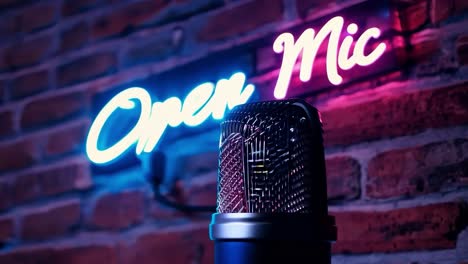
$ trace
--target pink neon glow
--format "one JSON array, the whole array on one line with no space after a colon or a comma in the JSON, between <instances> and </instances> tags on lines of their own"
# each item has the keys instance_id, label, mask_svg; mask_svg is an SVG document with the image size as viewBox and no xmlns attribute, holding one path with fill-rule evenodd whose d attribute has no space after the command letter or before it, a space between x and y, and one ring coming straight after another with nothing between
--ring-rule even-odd
<instances>
[{"instance_id":1,"label":"pink neon glow","mask_svg":"<svg viewBox=\"0 0 468 264\"><path fill-rule=\"evenodd\" d=\"M367 55L364 54L365 47L371 38L376 39L380 37L381 33L380 29L373 27L365 30L357 40L353 49L352 46L354 39L353 35L357 33L358 27L354 22L347 26L346 30L349 35L344 38L340 45L339 40L344 24L344 20L342 16L337 16L329 20L316 34L314 29L309 28L304 31L296 41L291 33L286 32L278 36L273 45L273 49L275 53L283 53L283 59L278 79L274 91L275 98L282 99L286 96L294 66L299 56L302 54L299 77L302 82L309 81L312 75L312 70L316 55L320 46L328 36L329 38L326 57L326 66L327 76L330 82L335 85L341 84L343 79L338 72L338 67L342 70L348 70L357 65L362 66L367 66L372 64L382 56L386 49L386 43L379 43L372 52Z\"/></svg>"}]
</instances>

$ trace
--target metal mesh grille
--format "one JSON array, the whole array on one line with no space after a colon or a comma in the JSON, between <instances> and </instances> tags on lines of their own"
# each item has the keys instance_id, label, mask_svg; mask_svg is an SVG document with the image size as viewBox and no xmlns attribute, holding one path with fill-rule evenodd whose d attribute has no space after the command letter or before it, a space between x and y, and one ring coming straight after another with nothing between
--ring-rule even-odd
<instances>
[{"instance_id":1,"label":"metal mesh grille","mask_svg":"<svg viewBox=\"0 0 468 264\"><path fill-rule=\"evenodd\" d=\"M225 165L219 169L219 182L218 187L223 186L225 187L218 189L218 203L223 205L220 209L219 207L221 213L234 212L238 213L247 212L246 202L244 198L245 189L244 185L243 162L243 143L242 136L238 133L231 133L220 148L220 163ZM225 188L229 186L230 188Z\"/></svg>"},{"instance_id":2,"label":"metal mesh grille","mask_svg":"<svg viewBox=\"0 0 468 264\"><path fill-rule=\"evenodd\" d=\"M307 112L301 107L297 106L297 100L285 100L247 104L234 108L221 126L218 190L218 212L223 213L248 212L264 213L275 212L310 212L314 209L311 203L314 190L312 184L312 178L324 178L323 155L323 145L321 137L321 124L317 118L315 126L320 129L313 129L314 124ZM319 168L314 168L313 160L317 158L317 153L321 156L318 163Z\"/></svg>"}]
</instances>

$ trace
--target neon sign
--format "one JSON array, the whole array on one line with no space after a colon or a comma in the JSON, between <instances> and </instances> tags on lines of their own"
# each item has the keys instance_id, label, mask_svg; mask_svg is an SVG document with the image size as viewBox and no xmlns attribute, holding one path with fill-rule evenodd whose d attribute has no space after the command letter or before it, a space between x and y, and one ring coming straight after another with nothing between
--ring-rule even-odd
<instances>
[{"instance_id":1,"label":"neon sign","mask_svg":"<svg viewBox=\"0 0 468 264\"><path fill-rule=\"evenodd\" d=\"M210 117L216 120L222 119L227 108L231 109L237 105L246 103L254 91L254 86L250 84L245 85L246 78L243 73L235 73L228 79L221 79L215 84L208 82L197 86L187 95L183 103L178 97L171 97L162 102L152 103L150 95L146 90L140 87L132 87L122 91L112 98L102 109L98 114L91 126L86 140L86 153L91 161L98 164L104 164L117 158L130 148L136 144L136 154L138 155L144 152L151 152L156 146L168 126L177 127L183 123L188 126L198 126ZM120 111L131 111L135 109L137 102L141 107L139 118L129 133L113 145L104 149L98 149L98 143L102 130L110 116Z\"/></svg>"},{"instance_id":2,"label":"neon sign","mask_svg":"<svg viewBox=\"0 0 468 264\"><path fill-rule=\"evenodd\" d=\"M303 82L309 81L312 75L312 69L318 50L320 46L328 36L329 38L326 57L326 68L327 76L330 82L335 85L341 84L343 79L338 72L338 67L342 70L348 70L357 65L362 66L367 66L372 64L382 56L386 49L386 44L381 42L367 55L363 54L366 46L371 38L379 38L381 34L380 29L373 27L365 30L357 40L353 49L352 45L354 41L353 35L357 33L359 27L354 23L349 24L346 29L348 34L339 47L339 39L344 26L344 19L340 16L336 16L328 21L317 33L311 28L306 29L295 42L292 34L287 32L278 36L274 42L273 49L275 53L283 53L283 58L278 79L274 91L274 96L278 99L283 99L286 95L295 63L302 52L299 78Z\"/></svg>"},{"instance_id":3,"label":"neon sign","mask_svg":"<svg viewBox=\"0 0 468 264\"><path fill-rule=\"evenodd\" d=\"M90 160L97 164L105 164L117 158L134 146L137 155L153 151L168 127L177 127L183 124L190 127L198 126L207 120L210 116L215 120L222 119L226 110L240 104L246 103L254 92L254 86L246 83L246 76L242 73L236 73L227 79L221 79L216 84L209 82L196 86L186 97L183 101L176 97L171 97L162 102L152 102L150 94L142 87L131 87L117 94L101 109L90 128L86 143L86 152ZM295 40L293 35L288 32L280 34L273 43L273 51L278 54L282 53L282 61L277 81L273 93L275 98L283 99L286 95L296 63L301 56L299 77L302 82L306 82L311 79L313 66L320 47L328 38L327 50L325 55L327 79L332 85L339 85L344 81L339 72L350 70L356 66L368 66L374 63L383 56L387 48L382 39L370 44L371 39L378 40L382 33L380 28L375 27L367 28L357 38L358 26L354 22L345 26L343 17L337 16L330 19L317 33L313 28L308 28ZM121 112L140 114L133 125L130 131L116 142L104 147L98 144L100 138L105 127L109 128L109 117L117 117ZM374 9L380 6L376 3Z\"/></svg>"}]
</instances>

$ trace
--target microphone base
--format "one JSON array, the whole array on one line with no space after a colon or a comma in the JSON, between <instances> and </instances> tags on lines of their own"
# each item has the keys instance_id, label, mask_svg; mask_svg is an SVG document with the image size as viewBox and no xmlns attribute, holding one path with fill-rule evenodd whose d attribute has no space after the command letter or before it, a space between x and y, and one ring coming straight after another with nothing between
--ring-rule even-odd
<instances>
[{"instance_id":1,"label":"microphone base","mask_svg":"<svg viewBox=\"0 0 468 264\"><path fill-rule=\"evenodd\" d=\"M315 217L309 214L271 214L249 213L214 213L212 217L212 221L210 225L210 238L215 242L215 264L237 264L306 263L329 264L331 260L331 243L336 240L336 228L333 216L321 217Z\"/></svg>"},{"instance_id":2,"label":"microphone base","mask_svg":"<svg viewBox=\"0 0 468 264\"><path fill-rule=\"evenodd\" d=\"M331 264L331 246L329 242L314 243L302 241L215 241L215 264L257 264L288 263L297 264L304 263Z\"/></svg>"}]
</instances>

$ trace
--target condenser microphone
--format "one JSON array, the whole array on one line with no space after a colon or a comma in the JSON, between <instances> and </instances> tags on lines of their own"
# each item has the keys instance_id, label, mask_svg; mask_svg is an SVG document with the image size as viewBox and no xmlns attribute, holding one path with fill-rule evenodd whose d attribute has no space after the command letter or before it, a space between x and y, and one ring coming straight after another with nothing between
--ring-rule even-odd
<instances>
[{"instance_id":1,"label":"condenser microphone","mask_svg":"<svg viewBox=\"0 0 468 264\"><path fill-rule=\"evenodd\" d=\"M217 212L213 214L209 230L211 239L215 245L215 264L312 263L331 263L330 251L331 244L336 238L336 229L333 217L328 214L325 163L321 121L317 110L303 100L281 100L276 101L252 103L236 106L221 124L217 203Z\"/></svg>"}]
</instances>

